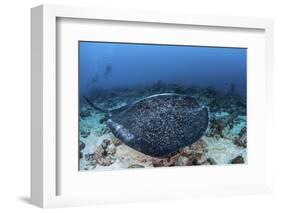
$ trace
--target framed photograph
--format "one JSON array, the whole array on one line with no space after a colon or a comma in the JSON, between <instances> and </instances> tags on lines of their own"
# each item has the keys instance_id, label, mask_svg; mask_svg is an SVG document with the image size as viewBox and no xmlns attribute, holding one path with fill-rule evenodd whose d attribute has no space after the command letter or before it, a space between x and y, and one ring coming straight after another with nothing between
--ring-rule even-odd
<instances>
[{"instance_id":1,"label":"framed photograph","mask_svg":"<svg viewBox=\"0 0 281 213\"><path fill-rule=\"evenodd\" d=\"M42 5L31 10L32 72L32 130L31 195L32 203L41 207L52 207L124 202L137 202L148 200L182 199L190 197L221 195L237 195L270 192L271 181L270 158L271 140L273 57L273 22L269 19L205 16L114 10L64 6Z\"/></svg>"}]
</instances>

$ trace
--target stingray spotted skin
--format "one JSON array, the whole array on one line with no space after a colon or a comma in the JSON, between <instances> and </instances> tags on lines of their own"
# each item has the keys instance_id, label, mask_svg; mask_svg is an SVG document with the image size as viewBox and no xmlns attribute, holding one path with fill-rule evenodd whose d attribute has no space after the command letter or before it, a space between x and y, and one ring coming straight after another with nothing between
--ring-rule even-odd
<instances>
[{"instance_id":1,"label":"stingray spotted skin","mask_svg":"<svg viewBox=\"0 0 281 213\"><path fill-rule=\"evenodd\" d=\"M115 136L128 146L147 155L155 157L161 157L177 151L179 149L192 144L202 137L208 126L209 118L208 108L200 106L194 98L188 96L171 93L166 93L147 97L125 107L121 110L117 110L118 114L113 112L105 122Z\"/></svg>"}]
</instances>

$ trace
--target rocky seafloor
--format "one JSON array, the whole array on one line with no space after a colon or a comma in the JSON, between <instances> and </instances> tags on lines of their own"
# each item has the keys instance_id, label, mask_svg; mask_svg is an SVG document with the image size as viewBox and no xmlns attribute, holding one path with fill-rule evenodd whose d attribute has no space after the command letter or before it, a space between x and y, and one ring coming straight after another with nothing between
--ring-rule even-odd
<instances>
[{"instance_id":1,"label":"rocky seafloor","mask_svg":"<svg viewBox=\"0 0 281 213\"><path fill-rule=\"evenodd\" d=\"M113 109L133 102L141 98L156 94L170 92L189 95L195 98L200 104L208 107L210 112L210 119L208 128L202 138L190 146L182 148L172 155L164 158L157 158L146 155L135 150L127 146L113 136L109 129L100 120L104 118L104 114L93 109L85 103L81 103L79 123L80 132L79 151L79 166L80 171L87 170L91 170L95 171L134 168L164 167L177 166L208 165L215 165L238 164L247 163L247 136L246 113L246 98L239 95L236 91L235 85L230 85L227 92L218 91L210 87L187 87L174 84L166 84L158 82L151 86L147 87L123 88L111 90L102 90L96 88L89 92L88 96L99 106L108 109Z\"/></svg>"}]
</instances>

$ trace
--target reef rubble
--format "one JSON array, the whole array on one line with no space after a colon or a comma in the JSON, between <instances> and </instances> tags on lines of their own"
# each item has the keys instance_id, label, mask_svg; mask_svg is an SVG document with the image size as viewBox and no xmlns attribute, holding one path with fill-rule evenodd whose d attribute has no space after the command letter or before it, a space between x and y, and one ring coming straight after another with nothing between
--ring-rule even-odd
<instances>
[{"instance_id":1,"label":"reef rubble","mask_svg":"<svg viewBox=\"0 0 281 213\"><path fill-rule=\"evenodd\" d=\"M94 153L87 154L85 159L88 165L93 167L98 165L100 168L104 167L111 168L114 163L114 168L118 164L122 164L122 167L131 168L159 167L181 166L202 165L207 165L216 164L213 159L209 159L206 153L208 152L207 143L201 139L196 142L189 147L186 147L171 155L166 157L158 158L149 156L139 152L129 147L124 144L117 144L112 142L117 139L114 138L110 139L104 139L102 143L92 152Z\"/></svg>"}]
</instances>

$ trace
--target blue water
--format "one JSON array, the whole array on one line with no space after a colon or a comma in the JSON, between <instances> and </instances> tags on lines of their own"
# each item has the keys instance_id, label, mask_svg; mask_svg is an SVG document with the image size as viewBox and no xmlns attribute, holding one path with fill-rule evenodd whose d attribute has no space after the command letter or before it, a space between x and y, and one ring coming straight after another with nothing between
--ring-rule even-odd
<instances>
[{"instance_id":1,"label":"blue water","mask_svg":"<svg viewBox=\"0 0 281 213\"><path fill-rule=\"evenodd\" d=\"M231 84L234 84L237 92L242 96L246 96L246 71L247 49L243 48L227 48L209 47L187 46L165 45L132 44L126 43L89 42L79 42L79 66L80 88L80 93L87 93L92 88L100 88L107 89L140 86L148 86L158 81L188 86L193 86L212 87L223 92L227 92Z\"/></svg>"}]
</instances>

